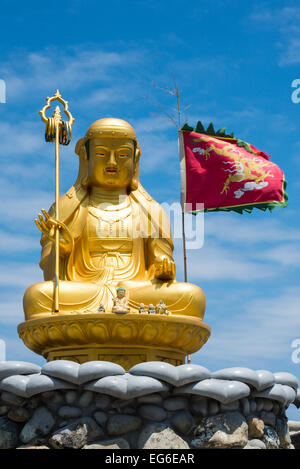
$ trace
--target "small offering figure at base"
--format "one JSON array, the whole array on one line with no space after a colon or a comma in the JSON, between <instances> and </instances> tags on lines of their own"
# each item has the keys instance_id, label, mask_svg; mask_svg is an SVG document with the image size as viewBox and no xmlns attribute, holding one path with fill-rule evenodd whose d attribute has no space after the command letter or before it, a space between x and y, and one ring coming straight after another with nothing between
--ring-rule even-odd
<instances>
[{"instance_id":1,"label":"small offering figure at base","mask_svg":"<svg viewBox=\"0 0 300 469\"><path fill-rule=\"evenodd\" d=\"M144 314L148 312L147 311L145 307L144 303L140 303L139 312L140 314Z\"/></svg>"},{"instance_id":2,"label":"small offering figure at base","mask_svg":"<svg viewBox=\"0 0 300 469\"><path fill-rule=\"evenodd\" d=\"M117 290L117 295L118 296L113 299L113 305L112 312L115 313L129 313L130 309L128 305L128 301L125 295L126 294L126 290L122 287L118 287Z\"/></svg>"},{"instance_id":3,"label":"small offering figure at base","mask_svg":"<svg viewBox=\"0 0 300 469\"><path fill-rule=\"evenodd\" d=\"M167 311L167 307L163 301L164 300L160 300L158 304L157 304L155 309L156 313L156 314L160 314L169 315L170 314L168 310Z\"/></svg>"},{"instance_id":4,"label":"small offering figure at base","mask_svg":"<svg viewBox=\"0 0 300 469\"><path fill-rule=\"evenodd\" d=\"M156 314L156 311L153 304L149 304L148 313L149 314Z\"/></svg>"},{"instance_id":5,"label":"small offering figure at base","mask_svg":"<svg viewBox=\"0 0 300 469\"><path fill-rule=\"evenodd\" d=\"M103 303L100 303L99 305L98 312L101 313L105 313L105 308Z\"/></svg>"}]
</instances>

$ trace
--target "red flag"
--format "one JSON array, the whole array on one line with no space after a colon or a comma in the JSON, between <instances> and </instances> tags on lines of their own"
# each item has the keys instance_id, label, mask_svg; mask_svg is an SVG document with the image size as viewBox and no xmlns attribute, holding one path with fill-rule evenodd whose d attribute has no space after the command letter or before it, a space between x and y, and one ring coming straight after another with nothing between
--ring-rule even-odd
<instances>
[{"instance_id":1,"label":"red flag","mask_svg":"<svg viewBox=\"0 0 300 469\"><path fill-rule=\"evenodd\" d=\"M286 207L287 203L287 195L285 191L286 184L283 171L275 164L269 160L269 156L257 149L252 145L230 136L221 137L217 135L212 136L202 133L182 130L179 134L181 173L181 204L187 204L184 211L193 212L199 210L199 204L204 203L204 211L226 211L233 210L241 213L244 211L251 212L253 208L273 210L276 206Z\"/></svg>"}]
</instances>

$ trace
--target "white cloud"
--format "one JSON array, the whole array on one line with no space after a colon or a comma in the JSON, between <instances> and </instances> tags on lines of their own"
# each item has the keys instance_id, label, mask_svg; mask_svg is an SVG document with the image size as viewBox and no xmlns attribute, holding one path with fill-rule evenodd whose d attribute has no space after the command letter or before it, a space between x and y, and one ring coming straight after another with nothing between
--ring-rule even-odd
<instances>
[{"instance_id":1,"label":"white cloud","mask_svg":"<svg viewBox=\"0 0 300 469\"><path fill-rule=\"evenodd\" d=\"M20 301L8 302L1 302L0 305L0 324L2 325L6 325L17 326L20 322L24 321L24 315L22 303L22 295L20 295L19 300ZM0 334L0 339L1 337L1 332Z\"/></svg>"},{"instance_id":2,"label":"white cloud","mask_svg":"<svg viewBox=\"0 0 300 469\"><path fill-rule=\"evenodd\" d=\"M36 250L41 248L36 242L36 238L20 234L17 234L0 230L0 252L5 253L17 253Z\"/></svg>"},{"instance_id":3,"label":"white cloud","mask_svg":"<svg viewBox=\"0 0 300 469\"><path fill-rule=\"evenodd\" d=\"M280 33L279 40L277 46L280 52L279 61L279 66L287 66L297 64L300 62L300 58L299 54L300 50L300 28L299 24L300 16L300 8L292 6L284 6L281 8L268 8L264 9L260 7L251 15L251 19L259 25L276 31Z\"/></svg>"},{"instance_id":4,"label":"white cloud","mask_svg":"<svg viewBox=\"0 0 300 469\"><path fill-rule=\"evenodd\" d=\"M8 262L6 263L2 262L0 274L0 288L25 289L30 285L39 281L42 281L42 272L37 264L21 262Z\"/></svg>"},{"instance_id":5,"label":"white cloud","mask_svg":"<svg viewBox=\"0 0 300 469\"><path fill-rule=\"evenodd\" d=\"M70 90L79 90L83 85L87 86L91 83L100 84L110 83L113 71L117 67L122 67L129 70L132 65L142 61L143 55L133 50L125 50L122 52L109 52L96 47L88 49L77 48L73 47L66 50L65 47L63 52L54 48L47 48L45 51L25 54L17 53L10 57L10 61L3 64L0 68L0 72L7 83L8 100L17 99L23 92L31 94L38 90L55 91L57 87L62 91L67 89Z\"/></svg>"},{"instance_id":6,"label":"white cloud","mask_svg":"<svg viewBox=\"0 0 300 469\"><path fill-rule=\"evenodd\" d=\"M27 227L28 225L34 226L33 221L42 208L48 209L53 202L54 195L48 192L31 187L25 186L24 188L17 183L21 180L21 175L14 175L14 180L12 181L0 178L0 199L4 202L0 204L0 217L2 226L7 223L14 228L14 232L17 228L17 233L24 232L24 224L20 224L21 221L26 222Z\"/></svg>"},{"instance_id":7,"label":"white cloud","mask_svg":"<svg viewBox=\"0 0 300 469\"><path fill-rule=\"evenodd\" d=\"M288 230L285 216L288 216L288 208L284 215L279 212L280 218L274 217L275 214L263 213L263 219L255 217L254 213L250 214L242 214L244 215L225 213L205 214L205 235L209 240L211 237L220 241L232 243L246 243L255 244L263 242L270 243L275 243L295 241L300 241L300 229L289 225ZM277 211L277 215L280 208Z\"/></svg>"},{"instance_id":8,"label":"white cloud","mask_svg":"<svg viewBox=\"0 0 300 469\"><path fill-rule=\"evenodd\" d=\"M157 173L157 171L162 170L166 173L178 172L179 165L178 146L177 139L168 139L165 135L161 134L147 132L143 135L141 131L140 136L142 154L140 162L141 168L141 173Z\"/></svg>"},{"instance_id":9,"label":"white cloud","mask_svg":"<svg viewBox=\"0 0 300 469\"><path fill-rule=\"evenodd\" d=\"M201 359L201 363L205 363L214 370L229 366L245 366L256 369L272 367L272 371L278 371L282 368L293 372L297 371L291 357L293 350L291 346L293 339L299 338L300 322L300 287L291 287L282 289L282 293L277 294L274 286L274 295L263 298L255 298L255 290L252 297L242 292L237 300L241 310L233 314L229 309L231 301L229 297L224 301L219 298L218 315L213 310L207 311L205 322L212 326L212 334L207 344L195 355L194 360Z\"/></svg>"},{"instance_id":10,"label":"white cloud","mask_svg":"<svg viewBox=\"0 0 300 469\"><path fill-rule=\"evenodd\" d=\"M30 350L23 344L22 340L17 337L17 332L15 331L12 337L5 337L6 349L6 361L26 361L31 363L35 363L41 366L45 363L45 359L39 355L38 355ZM0 334L0 338L4 338Z\"/></svg>"},{"instance_id":11,"label":"white cloud","mask_svg":"<svg viewBox=\"0 0 300 469\"><path fill-rule=\"evenodd\" d=\"M39 121L35 122L29 122L29 121L16 124L11 124L8 122L0 122L0 155L2 158L3 164L9 165L11 160L11 155L26 154L40 152L43 148L44 143L41 132L41 126Z\"/></svg>"},{"instance_id":12,"label":"white cloud","mask_svg":"<svg viewBox=\"0 0 300 469\"><path fill-rule=\"evenodd\" d=\"M187 255L188 261L189 278L196 282L203 280L209 281L216 280L226 282L233 280L239 282L249 282L257 280L269 279L278 276L279 272L275 270L272 266L264 262L260 262L259 252L255 252L253 256L249 255L249 251L245 248L229 247L219 245L209 240L200 250L189 250Z\"/></svg>"},{"instance_id":13,"label":"white cloud","mask_svg":"<svg viewBox=\"0 0 300 469\"><path fill-rule=\"evenodd\" d=\"M286 266L300 267L300 255L299 244L292 244L286 245L278 246L264 252L264 257L266 260L270 260Z\"/></svg>"}]
</instances>

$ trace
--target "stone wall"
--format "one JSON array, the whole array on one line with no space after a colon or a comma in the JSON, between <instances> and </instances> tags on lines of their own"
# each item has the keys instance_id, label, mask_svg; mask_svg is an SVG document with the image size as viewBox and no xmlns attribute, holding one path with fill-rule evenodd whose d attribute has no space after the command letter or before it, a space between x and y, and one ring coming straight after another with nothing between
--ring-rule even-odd
<instances>
[{"instance_id":1,"label":"stone wall","mask_svg":"<svg viewBox=\"0 0 300 469\"><path fill-rule=\"evenodd\" d=\"M0 362L0 448L77 449L182 449L221 448L272 449L277 448L292 449L285 411L291 403L299 405L298 381L293 375L283 372L274 374L265 370L254 371L247 368L230 368L211 373L201 365L182 365L177 367L161 362L147 362L136 365L128 373L119 365L108 362L88 362L81 365L70 361L60 360L47 363L41 368L34 364L22 362Z\"/></svg>"}]
</instances>

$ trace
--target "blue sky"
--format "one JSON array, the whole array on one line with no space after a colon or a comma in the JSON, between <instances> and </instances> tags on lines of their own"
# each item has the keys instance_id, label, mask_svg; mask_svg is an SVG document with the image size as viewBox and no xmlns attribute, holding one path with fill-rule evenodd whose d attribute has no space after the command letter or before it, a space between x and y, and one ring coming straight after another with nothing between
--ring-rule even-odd
<instances>
[{"instance_id":1,"label":"blue sky","mask_svg":"<svg viewBox=\"0 0 300 469\"><path fill-rule=\"evenodd\" d=\"M216 128L223 127L268 153L285 172L288 183L289 205L286 209L276 209L272 214L256 211L251 214L205 214L205 242L202 249L188 252L188 276L190 281L201 286L207 295L206 321L212 328L212 335L206 346L193 357L193 362L202 364L213 370L237 365L281 371L290 371L300 378L300 365L291 361L291 342L300 336L300 249L299 193L300 189L300 106L291 102L292 81L300 77L300 9L298 2L277 0L242 2L235 0L198 1L195 5L186 2L147 0L109 1L78 0L46 3L31 1L17 4L2 0L0 12L0 79L5 80L7 88L6 104L0 104L0 217L0 253L2 267L0 273L0 338L7 341L7 360L23 359L41 363L42 359L25 348L16 333L16 325L23 320L22 297L26 286L43 278L38 266L40 252L39 235L33 220L41 208L49 208L54 196L54 148L43 140L44 127L38 114L47 97L59 89L68 100L75 119L72 143L61 152L61 193L65 192L76 179L77 158L73 150L77 139L84 135L88 126L98 118L112 116L128 120L135 127L142 150L140 177L145 187L158 202L179 201L180 186L176 128L171 123L152 117L157 110L150 102L159 101L165 106L174 104L169 96L150 86L153 81L161 87L172 86L171 74L175 76L180 89L183 104L191 105L185 117L191 125L199 119L208 124L212 121ZM177 280L183 280L181 240L176 240ZM292 418L299 419L298 411L289 411Z\"/></svg>"}]
</instances>

